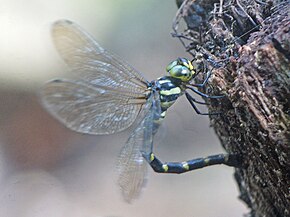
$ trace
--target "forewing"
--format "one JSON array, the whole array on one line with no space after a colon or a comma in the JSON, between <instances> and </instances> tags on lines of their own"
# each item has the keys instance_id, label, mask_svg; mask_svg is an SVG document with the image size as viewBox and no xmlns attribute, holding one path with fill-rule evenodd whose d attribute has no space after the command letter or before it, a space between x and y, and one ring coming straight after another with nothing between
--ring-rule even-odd
<instances>
[{"instance_id":1,"label":"forewing","mask_svg":"<svg viewBox=\"0 0 290 217\"><path fill-rule=\"evenodd\" d=\"M55 46L62 57L72 70L80 74L80 78L93 85L109 86L118 89L126 89L132 92L143 92L147 87L148 82L143 77L141 74L128 64L115 55L110 53L104 49L87 33L78 26L70 21L63 20L55 22L52 28L52 36Z\"/></svg>"},{"instance_id":2,"label":"forewing","mask_svg":"<svg viewBox=\"0 0 290 217\"><path fill-rule=\"evenodd\" d=\"M140 115L141 119L136 128L130 136L125 145L122 149L119 156L117 164L117 168L119 173L118 183L121 189L124 199L128 202L138 197L140 193L146 182L147 170L147 161L143 157L141 152L150 153L152 150L153 138L154 130L153 132L154 124L154 115L156 111L153 94L148 100L146 105L142 111Z\"/></svg>"},{"instance_id":3,"label":"forewing","mask_svg":"<svg viewBox=\"0 0 290 217\"><path fill-rule=\"evenodd\" d=\"M96 85L90 86L81 82L65 80L55 80L46 84L43 88L41 93L42 95L42 101L45 108L55 117L69 128L78 132L92 134L110 134L121 131L129 127L133 123L140 111L144 103L146 102L145 95L137 94L130 92L118 91L109 87L99 86Z\"/></svg>"}]
</instances>

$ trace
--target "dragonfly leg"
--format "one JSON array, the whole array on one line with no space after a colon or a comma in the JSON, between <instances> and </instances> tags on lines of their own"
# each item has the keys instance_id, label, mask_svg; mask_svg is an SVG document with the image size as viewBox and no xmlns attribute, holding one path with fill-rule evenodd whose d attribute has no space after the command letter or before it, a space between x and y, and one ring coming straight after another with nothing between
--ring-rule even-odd
<instances>
[{"instance_id":1,"label":"dragonfly leg","mask_svg":"<svg viewBox=\"0 0 290 217\"><path fill-rule=\"evenodd\" d=\"M207 83L212 73L212 70L211 70L207 72L207 75L203 82L199 84L190 84L191 86L198 87L204 87Z\"/></svg>"},{"instance_id":2,"label":"dragonfly leg","mask_svg":"<svg viewBox=\"0 0 290 217\"><path fill-rule=\"evenodd\" d=\"M148 154L143 154L143 156L147 161L155 172L160 173L169 173L180 174L212 165L223 164L234 167L239 167L241 166L241 162L240 158L236 155L230 154L221 154L209 156L205 158L199 158L186 161L182 162L171 162L163 163L152 153Z\"/></svg>"},{"instance_id":3,"label":"dragonfly leg","mask_svg":"<svg viewBox=\"0 0 290 217\"><path fill-rule=\"evenodd\" d=\"M185 91L185 94L188 100L189 100L189 97L191 101L196 103L205 105L209 105L210 104L202 101L199 101L192 97L189 93Z\"/></svg>"},{"instance_id":4,"label":"dragonfly leg","mask_svg":"<svg viewBox=\"0 0 290 217\"><path fill-rule=\"evenodd\" d=\"M224 97L223 95L217 96L210 96L206 94L201 92L193 87L193 85L187 85L186 87L197 94L203 97L213 99L218 99Z\"/></svg>"},{"instance_id":5,"label":"dragonfly leg","mask_svg":"<svg viewBox=\"0 0 290 217\"><path fill-rule=\"evenodd\" d=\"M220 112L216 112L206 113L200 112L200 111L196 106L194 103L195 102L200 104L204 104L208 105L207 103L203 103L196 100L192 97L189 93L185 92L186 97L190 103L192 107L195 111L197 114L202 115L216 115L221 114Z\"/></svg>"}]
</instances>

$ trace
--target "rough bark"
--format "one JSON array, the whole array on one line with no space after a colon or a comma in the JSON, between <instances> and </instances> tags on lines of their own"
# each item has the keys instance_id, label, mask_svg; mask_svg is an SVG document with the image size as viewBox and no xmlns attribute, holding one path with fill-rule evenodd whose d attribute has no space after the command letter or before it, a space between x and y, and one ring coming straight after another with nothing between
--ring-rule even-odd
<instances>
[{"instance_id":1,"label":"rough bark","mask_svg":"<svg viewBox=\"0 0 290 217\"><path fill-rule=\"evenodd\" d=\"M290 14L289 1L236 1L227 0L221 1L200 0L193 1L188 0L184 1L177 1L179 8L174 24L174 36L179 37L189 53L195 56L200 52L207 61L212 63L210 67L214 73L210 82L211 88L204 91L212 90L211 94L219 95L224 94L224 98L218 101L214 100L210 101L209 109L222 111L222 115L209 117L213 126L223 146L228 153L234 153L240 155L242 159L242 168L235 168L235 177L241 193L240 197L248 206L251 210L250 215L254 217L269 216L285 217L290 215L290 168L289 121L290 104L289 100L290 70ZM188 26L184 29L179 31L180 23L183 18Z\"/></svg>"}]
</instances>

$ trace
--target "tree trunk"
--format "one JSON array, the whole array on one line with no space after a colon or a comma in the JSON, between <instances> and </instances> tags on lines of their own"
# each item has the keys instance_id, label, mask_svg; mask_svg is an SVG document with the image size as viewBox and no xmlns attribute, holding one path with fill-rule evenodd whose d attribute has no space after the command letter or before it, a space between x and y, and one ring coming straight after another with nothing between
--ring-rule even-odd
<instances>
[{"instance_id":1,"label":"tree trunk","mask_svg":"<svg viewBox=\"0 0 290 217\"><path fill-rule=\"evenodd\" d=\"M210 63L208 69L212 68L212 77L209 83L213 87L204 91L217 95L226 95L220 100L210 100L209 110L220 110L222 115L210 116L211 122L223 146L228 153L238 154L242 159L242 168L235 168L235 177L240 189L240 197L250 208L252 217L272 216L283 217L290 216L290 198L289 194L290 180L289 109L290 44L289 1L266 1L224 0L217 1L207 0L177 1L179 8L174 24L174 36L178 37L185 46L188 52L195 56L200 53ZM178 30L181 19L185 20L187 28Z\"/></svg>"}]
</instances>

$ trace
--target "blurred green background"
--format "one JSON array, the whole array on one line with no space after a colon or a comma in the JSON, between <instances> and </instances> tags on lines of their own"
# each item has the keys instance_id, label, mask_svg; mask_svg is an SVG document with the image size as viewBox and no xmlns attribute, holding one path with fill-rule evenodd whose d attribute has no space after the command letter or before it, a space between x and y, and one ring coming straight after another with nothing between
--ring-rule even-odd
<instances>
[{"instance_id":1,"label":"blurred green background","mask_svg":"<svg viewBox=\"0 0 290 217\"><path fill-rule=\"evenodd\" d=\"M171 37L171 25L177 9L174 1L106 0L86 0L80 1L58 0L49 1L39 0L2 0L0 6L0 24L1 28L0 41L0 187L0 217L46 217L91 217L102 216L129 217L164 216L231 217L240 216L248 210L238 199L238 191L233 178L233 169L223 166L216 166L182 175L164 175L156 174L149 170L149 181L140 198L131 204L127 204L123 201L116 183L115 161L131 130L111 136L88 136L75 133L68 130L48 115L39 104L37 96L39 90L44 82L55 77L69 77L68 69L56 52L50 39L50 25L58 19L69 19L79 24L98 40L100 44L108 50L119 55L140 71L150 80L164 75L166 65L177 57L188 57L179 41ZM195 114L187 101L182 97L170 110L156 141L155 152L164 161L180 161L223 152L213 131L209 126L208 117L201 117Z\"/></svg>"}]
</instances>

